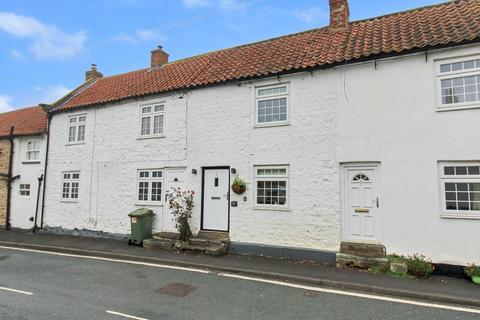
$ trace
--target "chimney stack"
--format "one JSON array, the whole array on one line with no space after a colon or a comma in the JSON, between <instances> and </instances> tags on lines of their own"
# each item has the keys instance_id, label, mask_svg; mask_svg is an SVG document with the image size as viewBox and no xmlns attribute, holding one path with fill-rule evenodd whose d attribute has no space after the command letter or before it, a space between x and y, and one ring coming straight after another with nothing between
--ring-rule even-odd
<instances>
[{"instance_id":1,"label":"chimney stack","mask_svg":"<svg viewBox=\"0 0 480 320\"><path fill-rule=\"evenodd\" d=\"M158 46L158 48L151 51L151 68L157 68L162 66L163 65L168 63L168 60L169 56L166 52L162 50L162 46Z\"/></svg>"},{"instance_id":2,"label":"chimney stack","mask_svg":"<svg viewBox=\"0 0 480 320\"><path fill-rule=\"evenodd\" d=\"M349 27L349 9L348 0L329 0L330 8L330 32L339 32L347 30Z\"/></svg>"},{"instance_id":3,"label":"chimney stack","mask_svg":"<svg viewBox=\"0 0 480 320\"><path fill-rule=\"evenodd\" d=\"M87 82L99 79L103 77L103 74L98 71L97 70L97 66L96 64L92 64L90 70L86 72L85 77L85 82Z\"/></svg>"}]
</instances>

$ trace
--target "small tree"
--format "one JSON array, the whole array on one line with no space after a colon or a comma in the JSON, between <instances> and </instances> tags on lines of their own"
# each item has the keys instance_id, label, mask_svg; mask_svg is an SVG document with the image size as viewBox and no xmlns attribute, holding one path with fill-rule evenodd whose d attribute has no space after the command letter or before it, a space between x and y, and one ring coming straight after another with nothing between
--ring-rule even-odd
<instances>
[{"instance_id":1,"label":"small tree","mask_svg":"<svg viewBox=\"0 0 480 320\"><path fill-rule=\"evenodd\" d=\"M182 191L181 188L171 188L166 195L169 207L172 211L175 218L175 223L176 227L180 234L180 241L188 242L192 235L192 232L190 226L190 218L191 220L193 205L194 207L193 199L195 192L190 190L186 191Z\"/></svg>"}]
</instances>

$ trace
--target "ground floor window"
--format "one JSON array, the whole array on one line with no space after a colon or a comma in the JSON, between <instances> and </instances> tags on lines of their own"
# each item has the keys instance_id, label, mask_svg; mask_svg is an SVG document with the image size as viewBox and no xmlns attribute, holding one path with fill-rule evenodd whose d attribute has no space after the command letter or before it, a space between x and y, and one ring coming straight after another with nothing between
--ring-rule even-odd
<instances>
[{"instance_id":1,"label":"ground floor window","mask_svg":"<svg viewBox=\"0 0 480 320\"><path fill-rule=\"evenodd\" d=\"M163 171L158 169L138 170L138 195L137 200L140 202L161 203L162 199L163 173Z\"/></svg>"},{"instance_id":2,"label":"ground floor window","mask_svg":"<svg viewBox=\"0 0 480 320\"><path fill-rule=\"evenodd\" d=\"M286 208L288 204L288 166L255 166L255 205L258 207L271 207Z\"/></svg>"},{"instance_id":3,"label":"ground floor window","mask_svg":"<svg viewBox=\"0 0 480 320\"><path fill-rule=\"evenodd\" d=\"M480 218L480 163L472 162L444 162L440 164L440 184L442 197L441 198L442 214L451 217L476 217Z\"/></svg>"},{"instance_id":4,"label":"ground floor window","mask_svg":"<svg viewBox=\"0 0 480 320\"><path fill-rule=\"evenodd\" d=\"M62 175L63 178L62 183L62 199L67 200L77 200L79 196L79 188L80 176L80 172L63 172Z\"/></svg>"},{"instance_id":5,"label":"ground floor window","mask_svg":"<svg viewBox=\"0 0 480 320\"><path fill-rule=\"evenodd\" d=\"M26 197L30 196L30 184L20 184L19 188L19 192L20 196L24 196Z\"/></svg>"}]
</instances>

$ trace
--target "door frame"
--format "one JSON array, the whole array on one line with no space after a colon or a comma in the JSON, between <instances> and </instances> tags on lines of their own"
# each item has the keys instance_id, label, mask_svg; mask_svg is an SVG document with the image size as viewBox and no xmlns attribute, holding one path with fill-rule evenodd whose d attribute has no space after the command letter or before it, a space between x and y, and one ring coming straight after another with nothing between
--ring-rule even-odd
<instances>
[{"instance_id":1,"label":"door frame","mask_svg":"<svg viewBox=\"0 0 480 320\"><path fill-rule=\"evenodd\" d=\"M225 232L229 233L230 229L230 194L231 196L230 189L230 180L231 182L230 166L214 166L210 167L202 167L202 182L201 209L201 216L200 229L206 231ZM204 221L204 207L205 185L205 171L208 170L228 170L228 188L227 192L228 206L227 205L228 211L228 223L227 230L225 231L206 229L203 227Z\"/></svg>"},{"instance_id":2,"label":"door frame","mask_svg":"<svg viewBox=\"0 0 480 320\"><path fill-rule=\"evenodd\" d=\"M382 213L382 186L381 163L380 161L369 161L367 162L356 162L340 163L340 176L341 194L340 198L341 210L341 240L350 242L373 243L382 243L384 239L384 219ZM376 169L376 177L377 195L379 199L379 206L377 209L376 232L378 232L375 237L376 239L371 241L367 240L360 240L350 239L348 232L349 214L349 202L347 197L348 193L348 187L346 179L347 175L347 169L370 169Z\"/></svg>"}]
</instances>

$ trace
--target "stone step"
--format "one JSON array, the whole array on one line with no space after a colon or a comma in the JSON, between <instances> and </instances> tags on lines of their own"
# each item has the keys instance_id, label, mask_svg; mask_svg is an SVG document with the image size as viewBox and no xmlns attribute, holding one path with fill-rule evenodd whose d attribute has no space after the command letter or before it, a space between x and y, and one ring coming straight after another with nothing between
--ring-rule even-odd
<instances>
[{"instance_id":1,"label":"stone step","mask_svg":"<svg viewBox=\"0 0 480 320\"><path fill-rule=\"evenodd\" d=\"M181 251L195 253L200 253L213 256L218 256L225 255L228 251L228 246L223 243L215 243L217 244L209 243L208 245L195 243L189 242L191 243L186 243L176 242L176 249Z\"/></svg>"},{"instance_id":2,"label":"stone step","mask_svg":"<svg viewBox=\"0 0 480 320\"><path fill-rule=\"evenodd\" d=\"M175 246L176 240L172 239L158 238L153 238L149 239L145 239L143 242L143 247L149 249L156 249L173 251L175 250Z\"/></svg>"},{"instance_id":3,"label":"stone step","mask_svg":"<svg viewBox=\"0 0 480 320\"><path fill-rule=\"evenodd\" d=\"M205 239L213 241L228 242L230 241L228 232L224 232L210 231L200 230L196 237L196 238Z\"/></svg>"},{"instance_id":4,"label":"stone step","mask_svg":"<svg viewBox=\"0 0 480 320\"><path fill-rule=\"evenodd\" d=\"M388 260L386 257L382 258L361 256L339 253L338 253L336 257L336 264L337 268L349 268L347 267L353 268L368 269L373 267L377 267L381 270L386 271L388 268Z\"/></svg>"},{"instance_id":5,"label":"stone step","mask_svg":"<svg viewBox=\"0 0 480 320\"><path fill-rule=\"evenodd\" d=\"M178 240L179 238L179 233L173 232L158 232L160 233L155 233L153 236L154 239L167 239Z\"/></svg>"},{"instance_id":6,"label":"stone step","mask_svg":"<svg viewBox=\"0 0 480 320\"><path fill-rule=\"evenodd\" d=\"M341 254L357 256L363 257L378 258L386 258L386 249L384 245L378 244L365 243L347 242L341 242L340 252Z\"/></svg>"}]
</instances>

